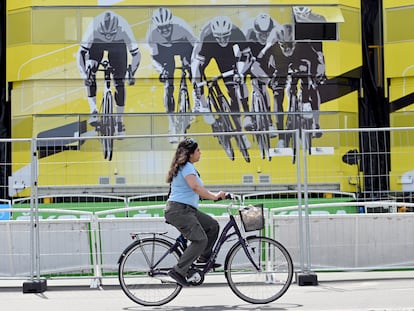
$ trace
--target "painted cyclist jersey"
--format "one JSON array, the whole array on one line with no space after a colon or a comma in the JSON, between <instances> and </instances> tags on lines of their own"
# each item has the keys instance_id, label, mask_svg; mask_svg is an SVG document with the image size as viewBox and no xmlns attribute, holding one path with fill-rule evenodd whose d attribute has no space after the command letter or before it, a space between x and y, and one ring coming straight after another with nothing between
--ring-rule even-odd
<instances>
[{"instance_id":1,"label":"painted cyclist jersey","mask_svg":"<svg viewBox=\"0 0 414 311\"><path fill-rule=\"evenodd\" d=\"M147 35L147 42L149 46L150 50L150 54L153 56L159 54L159 46L168 47L172 47L177 44L189 43L193 46L196 39L190 27L182 20L176 17L173 17L172 27L172 31L170 36L166 38L160 33L154 25L151 25Z\"/></svg>"},{"instance_id":2,"label":"painted cyclist jersey","mask_svg":"<svg viewBox=\"0 0 414 311\"><path fill-rule=\"evenodd\" d=\"M91 22L86 30L82 39L81 46L84 49L89 50L92 45L98 43L121 43L126 44L129 51L134 51L138 50L138 45L133 34L131 29L127 21L122 17L118 15L118 19L119 21L116 32L113 36L109 36L100 32L100 22L104 20L105 13L102 13L95 18L93 22Z\"/></svg>"},{"instance_id":3,"label":"painted cyclist jersey","mask_svg":"<svg viewBox=\"0 0 414 311\"><path fill-rule=\"evenodd\" d=\"M194 57L203 63L204 67L207 66L211 59L215 59L220 71L224 72L232 70L237 60L233 50L233 45L239 44L240 51L248 50L249 46L245 36L241 30L237 26L233 25L227 46L223 47L219 45L212 33L209 22L202 30L200 34L200 41L194 46Z\"/></svg>"}]
</instances>

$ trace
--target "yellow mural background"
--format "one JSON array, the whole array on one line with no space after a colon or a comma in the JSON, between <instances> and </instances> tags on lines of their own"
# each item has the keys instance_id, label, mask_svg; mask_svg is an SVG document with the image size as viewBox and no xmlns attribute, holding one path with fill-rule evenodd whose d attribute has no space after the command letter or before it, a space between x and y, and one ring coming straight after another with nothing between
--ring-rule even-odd
<instances>
[{"instance_id":1,"label":"yellow mural background","mask_svg":"<svg viewBox=\"0 0 414 311\"><path fill-rule=\"evenodd\" d=\"M152 10L159 5L171 5L171 1L129 1L113 1L116 7L95 7L107 1L20 1L8 1L8 22L9 26L7 80L13 83L12 99L13 137L35 137L40 133L72 122L77 118L86 121L89 110L85 89L76 64L76 55L83 32L93 17L109 8L126 18L131 26L140 48L142 57L136 76L135 86L126 86L126 118L127 134L168 134L166 116L149 117L146 113L163 113L163 86L158 80L158 75L152 66L145 38ZM92 152L65 151L40 160L45 163L71 161L71 167L62 167L57 175L54 169L47 173L47 182L59 185L77 184L79 174L73 174L73 170L83 173L87 184L96 184L97 176L103 171L114 172L127 178L128 182L133 184L164 183L165 163L158 167L153 161L154 154L163 154L161 161L169 161L174 147L164 140L157 140L149 156L147 147L132 145L126 141L117 142L113 162L102 164L101 148L98 141L87 141L82 147ZM248 174L268 173L272 176L272 183L278 183L279 176L283 176L283 182L295 184L297 175L289 157L280 157L270 162L257 158L258 148L250 150L253 159L251 163L246 163L236 149L236 161L229 161L215 138L203 139L203 158L218 159L214 172L209 169L209 163L200 163L203 179L209 183L222 184L236 184L241 182L241 175ZM235 24L241 26L246 19L256 16L259 12L267 12L280 23L291 23L291 1L227 1L218 3L214 1L197 1L198 7L189 1L174 1L173 12L191 25L196 35L207 21L218 13L230 16ZM360 40L359 1L338 1L345 21L339 25L339 41L323 42L328 77L333 77L361 66ZM324 128L357 127L357 93L350 94L323 104L321 110L339 113L320 120ZM342 164L340 156L326 160L325 167L331 167L336 176L326 177L324 183L337 183L337 176L348 176L352 168ZM142 157L145 168L154 170L154 179L143 178L128 166L120 166L115 163L130 162L132 157ZM211 127L204 123L203 117L197 117L188 134L211 132ZM309 182L321 182L320 169L313 169ZM355 147L354 141L351 146L345 144L338 147L338 156ZM315 141L315 145L328 146L332 145L328 137ZM86 159L96 159L96 167L85 167L81 162ZM213 64L208 67L207 75L217 75L217 69ZM301 4L321 4L321 1L302 1ZM102 85L98 79L98 99L101 95ZM352 118L343 119L342 112L351 114ZM349 185L342 183L341 188L348 190ZM18 158L19 152L12 156Z\"/></svg>"}]
</instances>

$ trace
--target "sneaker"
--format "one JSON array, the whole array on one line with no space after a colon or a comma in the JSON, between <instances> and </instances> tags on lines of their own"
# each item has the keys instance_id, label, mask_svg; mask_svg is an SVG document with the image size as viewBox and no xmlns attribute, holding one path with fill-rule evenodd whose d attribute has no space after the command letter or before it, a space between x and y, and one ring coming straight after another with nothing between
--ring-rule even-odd
<instances>
[{"instance_id":1,"label":"sneaker","mask_svg":"<svg viewBox=\"0 0 414 311\"><path fill-rule=\"evenodd\" d=\"M169 276L173 279L181 286L185 287L189 286L188 282L187 282L186 278L173 269L171 269L168 273Z\"/></svg>"},{"instance_id":2,"label":"sneaker","mask_svg":"<svg viewBox=\"0 0 414 311\"><path fill-rule=\"evenodd\" d=\"M269 131L271 131L271 133L269 133L270 138L274 138L278 136L278 134L276 132L276 128L272 125L271 124L268 128Z\"/></svg>"},{"instance_id":3,"label":"sneaker","mask_svg":"<svg viewBox=\"0 0 414 311\"><path fill-rule=\"evenodd\" d=\"M98 124L98 114L97 110L94 110L91 114L88 120L88 122L91 126L96 127Z\"/></svg>"},{"instance_id":4,"label":"sneaker","mask_svg":"<svg viewBox=\"0 0 414 311\"><path fill-rule=\"evenodd\" d=\"M276 148L284 148L286 147L285 142L285 140L281 139L280 138L277 144Z\"/></svg>"},{"instance_id":5,"label":"sneaker","mask_svg":"<svg viewBox=\"0 0 414 311\"><path fill-rule=\"evenodd\" d=\"M253 123L252 118L251 116L245 116L244 120L243 121L243 126L245 130L250 131L254 131L255 129L255 127Z\"/></svg>"},{"instance_id":6,"label":"sneaker","mask_svg":"<svg viewBox=\"0 0 414 311\"><path fill-rule=\"evenodd\" d=\"M247 135L243 135L241 136L244 142L244 144L246 149L250 149L251 145L247 137L245 136Z\"/></svg>"},{"instance_id":7,"label":"sneaker","mask_svg":"<svg viewBox=\"0 0 414 311\"><path fill-rule=\"evenodd\" d=\"M125 125L124 126L123 122L117 122L116 125L115 130L115 134L118 136L124 136L126 134Z\"/></svg>"}]
</instances>

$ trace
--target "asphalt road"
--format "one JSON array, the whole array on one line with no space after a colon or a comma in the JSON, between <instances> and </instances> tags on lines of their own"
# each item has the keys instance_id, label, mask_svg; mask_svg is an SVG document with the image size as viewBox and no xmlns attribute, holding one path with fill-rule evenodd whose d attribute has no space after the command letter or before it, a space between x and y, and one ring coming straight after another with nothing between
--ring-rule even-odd
<instances>
[{"instance_id":1,"label":"asphalt road","mask_svg":"<svg viewBox=\"0 0 414 311\"><path fill-rule=\"evenodd\" d=\"M255 311L311 311L322 310L341 311L345 310L372 311L414 311L414 271L403 272L376 272L318 273L318 286L299 286L294 282L286 294L276 301L266 305L254 305L246 303L234 295L221 276L210 279L206 278L206 283L198 287L184 288L178 297L167 305L156 307L146 307L138 305L127 298L114 280L104 280L101 288L91 288L86 280L48 280L46 292L35 294L23 294L22 287L22 281L8 281L0 280L0 292L1 310L8 311L25 311L29 310L56 311L84 311L89 310L110 311L141 310L145 311L154 310L189 311L228 311L232 310Z\"/></svg>"}]
</instances>

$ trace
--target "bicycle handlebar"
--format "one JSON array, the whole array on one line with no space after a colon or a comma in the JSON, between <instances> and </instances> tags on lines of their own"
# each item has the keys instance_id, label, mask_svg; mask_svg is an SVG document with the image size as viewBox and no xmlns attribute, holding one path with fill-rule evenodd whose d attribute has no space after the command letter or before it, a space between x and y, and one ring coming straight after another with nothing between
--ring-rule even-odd
<instances>
[{"instance_id":1,"label":"bicycle handlebar","mask_svg":"<svg viewBox=\"0 0 414 311\"><path fill-rule=\"evenodd\" d=\"M228 71L227 71L217 76L210 78L212 79L207 79L207 80L196 83L196 86L199 87L205 86L209 84L210 83L217 81L217 80L226 78L235 74L235 70L233 69Z\"/></svg>"},{"instance_id":2,"label":"bicycle handlebar","mask_svg":"<svg viewBox=\"0 0 414 311\"><path fill-rule=\"evenodd\" d=\"M235 195L231 193L227 192L225 195L225 199L233 199L231 200L235 199ZM219 201L223 200L221 199L223 198L218 198L220 199L216 200L216 202Z\"/></svg>"}]
</instances>

